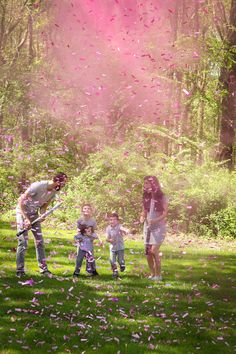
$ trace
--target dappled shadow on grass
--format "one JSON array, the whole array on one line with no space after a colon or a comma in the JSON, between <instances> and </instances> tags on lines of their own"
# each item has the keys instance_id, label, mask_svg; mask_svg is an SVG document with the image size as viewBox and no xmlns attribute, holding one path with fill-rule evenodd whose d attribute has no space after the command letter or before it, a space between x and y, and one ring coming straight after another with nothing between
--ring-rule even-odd
<instances>
[{"instance_id":1,"label":"dappled shadow on grass","mask_svg":"<svg viewBox=\"0 0 236 354\"><path fill-rule=\"evenodd\" d=\"M56 270L56 277L50 278L40 276L36 271L37 265L33 241L27 252L26 263L30 272L24 280L15 277L15 253L11 251L15 242L8 237L0 255L4 265L0 271L0 283L2 291L0 295L1 306L0 311L1 319L0 330L1 334L0 345L3 350L35 353L46 352L55 352L118 353L147 353L151 352L166 353L231 353L234 341L232 328L235 311L233 300L233 262L235 262L235 254L219 254L214 251L202 254L200 250L188 250L187 255L178 250L164 252L163 262L164 280L161 284L154 283L146 279L144 275L147 271L146 261L144 256L142 243L133 243L126 251L127 272L119 274L121 279L113 280L111 274L108 249L101 249L97 263L100 276L88 279L84 274L84 268L81 276L75 281L72 277L74 266L74 260L64 259L76 249L67 240L54 237L46 247L47 255L56 250L57 254L51 256L48 262L52 269L54 263L63 267ZM31 286L23 283L32 278ZM67 271L71 273L62 277L63 271ZM56 247L61 243L63 247Z\"/></svg>"},{"instance_id":2,"label":"dappled shadow on grass","mask_svg":"<svg viewBox=\"0 0 236 354\"><path fill-rule=\"evenodd\" d=\"M2 322L4 343L5 348L20 348L28 346L34 351L32 347L36 338L38 347L42 341L44 350L49 350L57 346L61 350L78 345L81 350L90 350L93 345L99 348L98 343L111 349L117 347L122 351L127 343L127 352L131 353L134 348L141 353L147 352L148 344L157 345L159 350L163 346L163 352L191 352L196 345L202 347L202 343L209 343L212 347L208 352L212 352L215 347L211 342L212 333L215 329L218 318L208 311L208 318L203 319L201 315L189 308L189 304L184 293L180 293L176 290L178 297L178 305L174 303L175 294L159 285L157 289L154 285L148 292L149 283L137 292L133 292L128 285L124 285L120 282L108 287L104 283L100 284L86 281L79 281L73 284L73 289L69 291L72 286L65 281L62 283L55 279L45 279L43 283L38 283L42 278L34 277L35 283L32 287L22 286L21 290L24 294L23 300L18 292L15 299L12 293L11 296L14 306L4 305L3 310ZM5 284L14 284L13 278L5 278ZM15 341L9 334L16 328ZM37 296L33 293L39 289L45 293ZM217 349L226 349L222 342L217 345ZM38 299L39 306L36 301L32 302L33 297ZM186 340L186 334L192 338ZM113 344L106 344L110 339ZM189 314L184 318L187 310ZM224 320L229 319L227 314ZM213 325L211 319L215 318ZM88 343L81 341L87 339ZM22 342L20 346L17 340ZM27 310L25 312L18 309Z\"/></svg>"}]
</instances>

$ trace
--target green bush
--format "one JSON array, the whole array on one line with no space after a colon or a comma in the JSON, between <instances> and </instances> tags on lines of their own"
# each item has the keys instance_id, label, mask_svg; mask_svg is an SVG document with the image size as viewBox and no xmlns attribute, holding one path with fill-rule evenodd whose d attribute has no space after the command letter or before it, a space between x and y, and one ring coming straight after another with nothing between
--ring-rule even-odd
<instances>
[{"instance_id":1,"label":"green bush","mask_svg":"<svg viewBox=\"0 0 236 354\"><path fill-rule=\"evenodd\" d=\"M227 236L234 237L233 211L231 205L236 202L236 173L232 173L208 159L199 166L193 160L189 149L182 150L170 157L162 153L157 152L158 148L154 146L150 149L150 141L140 141L136 138L118 147L107 147L102 150L90 155L85 166L78 176L71 177L66 188L64 207L56 212L55 216L61 223L65 223L67 227L75 228L76 222L80 214L81 204L89 202L94 206L97 219L100 227L105 227L107 213L116 210L122 218L122 222L131 228L135 228L140 232L142 228L138 221L142 205L142 193L143 179L145 175L156 175L160 181L164 192L167 196L169 201L169 210L168 217L169 231L189 232L204 236ZM14 205L19 194L17 190L22 171L27 171L27 175L31 182L45 178L50 178L56 170L62 169L69 175L73 176L75 172L75 164L70 169L71 163L60 156L55 157L46 155L45 145L32 149L30 156L19 149L17 156L13 154L12 159L13 163L2 168L0 186L5 196L3 209L14 201Z\"/></svg>"},{"instance_id":2,"label":"green bush","mask_svg":"<svg viewBox=\"0 0 236 354\"><path fill-rule=\"evenodd\" d=\"M12 187L12 179L15 177L10 174L9 174L7 170L5 169L0 165L0 210L5 210L11 205L14 203L15 196L14 195L14 191Z\"/></svg>"},{"instance_id":3,"label":"green bush","mask_svg":"<svg viewBox=\"0 0 236 354\"><path fill-rule=\"evenodd\" d=\"M69 174L75 172L75 164L72 163L70 159L62 150L61 146L58 142L54 142L53 147L47 144L39 144L27 148L22 145L19 145L7 151L1 151L0 158L0 210L5 212L10 208L14 208L21 193L32 183L39 180L50 180L57 171L64 171Z\"/></svg>"},{"instance_id":4,"label":"green bush","mask_svg":"<svg viewBox=\"0 0 236 354\"><path fill-rule=\"evenodd\" d=\"M74 224L80 213L80 207L85 202L91 203L95 208L96 217L101 225L105 225L106 213L116 210L123 219L124 217L124 222L132 225L138 218L141 208L141 194L143 177L146 173L147 165L144 160L137 156L135 152L129 154L123 149L115 149L107 148L101 152L91 155L88 165L79 176L70 181L68 185L66 200L67 207L65 212L61 211L60 216L61 220L69 220Z\"/></svg>"},{"instance_id":5,"label":"green bush","mask_svg":"<svg viewBox=\"0 0 236 354\"><path fill-rule=\"evenodd\" d=\"M236 201L236 192L235 187L236 179L236 175L225 170L212 163L210 164L199 166L191 166L188 171L181 172L174 177L178 182L182 180L182 184L175 183L177 188L173 188L173 183L170 187L170 192L171 197L170 206L170 220L177 219L182 231L198 233L199 229L199 225L204 225L208 226L208 220L210 215L226 208L234 201Z\"/></svg>"},{"instance_id":6,"label":"green bush","mask_svg":"<svg viewBox=\"0 0 236 354\"><path fill-rule=\"evenodd\" d=\"M224 209L210 215L210 226L212 233L216 235L217 236L223 237L236 238L236 207L234 206L229 206L228 208Z\"/></svg>"},{"instance_id":7,"label":"green bush","mask_svg":"<svg viewBox=\"0 0 236 354\"><path fill-rule=\"evenodd\" d=\"M91 155L88 164L78 177L74 178L68 185L66 201L67 209L59 213L62 221L70 221L74 224L80 213L80 207L83 202L90 202L95 208L95 214L100 226L104 225L107 212L114 210L118 212L128 226L137 228L141 232L141 225L137 226L142 203L142 193L143 177L148 174L152 174L158 177L169 200L169 230L176 229L183 232L192 232L196 234L202 234L204 227L204 233L211 233L209 226L211 215L227 208L236 198L236 192L234 187L236 183L236 175L211 162L198 166L187 156L167 157L163 158L163 154L153 153L147 160L140 152L137 147L129 146L129 152L124 145L117 149L108 148Z\"/></svg>"}]
</instances>

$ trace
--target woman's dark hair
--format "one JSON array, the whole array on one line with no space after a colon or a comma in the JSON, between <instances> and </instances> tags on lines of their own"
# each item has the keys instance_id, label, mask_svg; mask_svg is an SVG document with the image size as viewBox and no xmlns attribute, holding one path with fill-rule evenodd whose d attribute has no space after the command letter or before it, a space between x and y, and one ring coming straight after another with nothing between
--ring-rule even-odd
<instances>
[{"instance_id":1,"label":"woman's dark hair","mask_svg":"<svg viewBox=\"0 0 236 354\"><path fill-rule=\"evenodd\" d=\"M57 181L62 182L67 178L67 175L64 173L62 172L60 172L56 174L53 178L53 182L59 182Z\"/></svg>"},{"instance_id":2,"label":"woman's dark hair","mask_svg":"<svg viewBox=\"0 0 236 354\"><path fill-rule=\"evenodd\" d=\"M160 184L158 180L155 176L147 176L144 178L144 182L146 181L150 182L151 188L151 192L150 190L146 190L144 185L143 198L143 207L146 212L149 212L150 210L151 199L154 199L155 203L154 206L154 210L159 212L163 212L164 208L163 207L163 199L164 193L162 192Z\"/></svg>"}]
</instances>

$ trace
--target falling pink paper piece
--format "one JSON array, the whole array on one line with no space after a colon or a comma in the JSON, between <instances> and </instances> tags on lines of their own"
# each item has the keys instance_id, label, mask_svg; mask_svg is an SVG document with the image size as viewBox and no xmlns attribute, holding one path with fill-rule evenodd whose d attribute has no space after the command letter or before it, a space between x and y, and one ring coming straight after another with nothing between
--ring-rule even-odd
<instances>
[{"instance_id":1,"label":"falling pink paper piece","mask_svg":"<svg viewBox=\"0 0 236 354\"><path fill-rule=\"evenodd\" d=\"M199 54L197 52L193 52L193 58L199 58Z\"/></svg>"},{"instance_id":2,"label":"falling pink paper piece","mask_svg":"<svg viewBox=\"0 0 236 354\"><path fill-rule=\"evenodd\" d=\"M188 96L190 95L190 92L185 89L181 90Z\"/></svg>"}]
</instances>

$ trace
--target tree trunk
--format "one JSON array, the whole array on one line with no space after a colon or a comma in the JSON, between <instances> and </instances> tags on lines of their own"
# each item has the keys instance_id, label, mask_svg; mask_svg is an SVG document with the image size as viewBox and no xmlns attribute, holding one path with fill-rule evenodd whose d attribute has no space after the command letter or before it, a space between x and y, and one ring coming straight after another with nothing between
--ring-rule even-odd
<instances>
[{"instance_id":1,"label":"tree trunk","mask_svg":"<svg viewBox=\"0 0 236 354\"><path fill-rule=\"evenodd\" d=\"M236 0L232 0L231 6L230 17L230 26L227 39L228 45L228 50L231 56L231 66L226 65L222 68L220 78L219 80L222 88L226 93L222 101L222 110L220 120L220 141L221 145L219 153L219 161L226 161L227 167L231 170L233 169L234 161L233 150L235 138L236 105L236 54L233 50L236 45Z\"/></svg>"},{"instance_id":2,"label":"tree trunk","mask_svg":"<svg viewBox=\"0 0 236 354\"><path fill-rule=\"evenodd\" d=\"M198 33L200 31L199 16L199 3L197 0L194 4L194 29L195 33ZM196 38L199 38L197 37L199 36L195 35Z\"/></svg>"},{"instance_id":3,"label":"tree trunk","mask_svg":"<svg viewBox=\"0 0 236 354\"><path fill-rule=\"evenodd\" d=\"M33 61L34 57L33 40L33 20L31 12L29 15L28 22L29 39L29 65L31 65Z\"/></svg>"}]
</instances>

